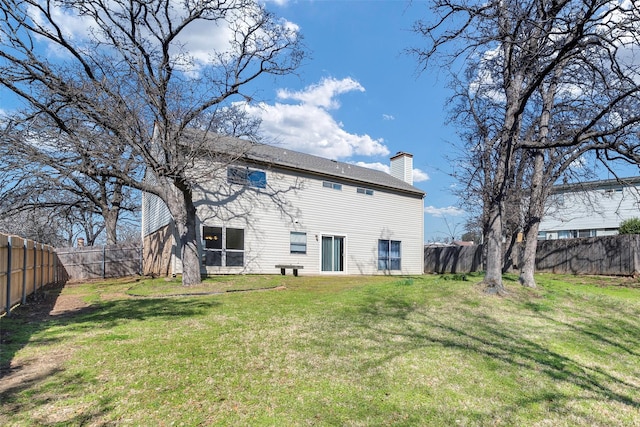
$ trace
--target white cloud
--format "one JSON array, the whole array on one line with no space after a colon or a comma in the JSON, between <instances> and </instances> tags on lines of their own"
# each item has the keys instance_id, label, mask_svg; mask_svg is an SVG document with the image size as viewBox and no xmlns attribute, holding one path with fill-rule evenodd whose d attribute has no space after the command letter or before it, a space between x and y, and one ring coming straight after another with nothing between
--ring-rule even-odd
<instances>
[{"instance_id":1,"label":"white cloud","mask_svg":"<svg viewBox=\"0 0 640 427\"><path fill-rule=\"evenodd\" d=\"M360 162L348 162L359 166L364 167L388 173L390 173L390 165L378 162L371 163L359 161ZM421 182L429 180L430 178L427 173L419 169L413 168L413 182Z\"/></svg>"},{"instance_id":2,"label":"white cloud","mask_svg":"<svg viewBox=\"0 0 640 427\"><path fill-rule=\"evenodd\" d=\"M237 103L251 115L261 119L261 134L268 140L274 141L281 146L295 150L333 159L344 159L354 155L371 156L388 155L389 151L382 138L373 138L366 134L360 135L347 132L343 127L328 111L341 107L336 96L353 91L364 92L364 88L356 81L350 78L340 79L327 78L300 91L279 90L278 95L279 100L299 101L293 104L277 102L273 105L262 103L255 105L244 103Z\"/></svg>"},{"instance_id":3,"label":"white cloud","mask_svg":"<svg viewBox=\"0 0 640 427\"><path fill-rule=\"evenodd\" d=\"M396 120L394 119L396 118L392 115L387 114L383 114L382 116L383 120L388 121Z\"/></svg>"},{"instance_id":4,"label":"white cloud","mask_svg":"<svg viewBox=\"0 0 640 427\"><path fill-rule=\"evenodd\" d=\"M258 3L248 3L241 8L237 8L238 4L229 4L225 10L212 9L204 13L203 18L191 21L171 43L170 52L177 68L193 77L198 76L202 68L219 60L218 58L240 48L234 41L238 33L246 33L248 28L263 18L262 10ZM74 40L76 44L86 43L97 38L104 40L102 34L93 18L79 15L71 8L52 8L52 17L66 37ZM174 28L188 18L188 13L183 3L171 1L168 11L168 19L163 17L161 12L157 16L161 26L166 28L170 21ZM276 24L286 31L292 39L298 36L300 26L281 18ZM113 16L120 14L127 16L126 6L111 0L106 0L106 6ZM47 23L42 13L33 6L29 10L35 22L55 33L54 29ZM159 31L152 22L153 30L140 25L137 30L140 36L152 43L157 42L151 31ZM39 39L48 45L48 51L54 55L68 55L68 53L43 37ZM264 32L258 31L253 33L253 38L242 48L251 47L251 43L259 44ZM286 4L287 0L271 0L276 4L281 6ZM105 42L102 47L110 46L110 42ZM152 49L158 48L157 44Z\"/></svg>"},{"instance_id":5,"label":"white cloud","mask_svg":"<svg viewBox=\"0 0 640 427\"><path fill-rule=\"evenodd\" d=\"M424 208L424 212L431 215L435 217L456 216L461 216L465 214L465 211L459 208L452 206L445 207L441 208L437 208L433 206L428 206Z\"/></svg>"},{"instance_id":6,"label":"white cloud","mask_svg":"<svg viewBox=\"0 0 640 427\"><path fill-rule=\"evenodd\" d=\"M371 163L359 161L360 162L348 162L350 163L359 166L375 170L381 171L386 173L390 173L390 165L381 163L379 162L375 162Z\"/></svg>"},{"instance_id":7,"label":"white cloud","mask_svg":"<svg viewBox=\"0 0 640 427\"><path fill-rule=\"evenodd\" d=\"M324 78L317 84L311 85L300 91L291 92L285 89L281 89L277 93L278 98L284 100L292 100L299 101L303 104L330 109L338 109L340 105L335 97L341 94L353 91L358 91L363 92L366 90L358 82L350 78L338 80L331 78Z\"/></svg>"},{"instance_id":8,"label":"white cloud","mask_svg":"<svg viewBox=\"0 0 640 427\"><path fill-rule=\"evenodd\" d=\"M423 182L429 180L430 178L428 174L420 169L414 168L413 171L413 181L416 182Z\"/></svg>"}]
</instances>

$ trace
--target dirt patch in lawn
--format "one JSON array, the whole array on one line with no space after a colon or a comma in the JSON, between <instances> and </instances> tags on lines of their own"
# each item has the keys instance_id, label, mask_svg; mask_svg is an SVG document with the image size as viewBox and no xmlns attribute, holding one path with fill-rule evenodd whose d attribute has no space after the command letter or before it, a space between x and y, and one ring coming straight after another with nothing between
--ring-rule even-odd
<instances>
[{"instance_id":1,"label":"dirt patch in lawn","mask_svg":"<svg viewBox=\"0 0 640 427\"><path fill-rule=\"evenodd\" d=\"M0 318L0 348L14 353L29 343L25 335L36 331L48 321L61 318L74 316L98 308L84 301L85 294L76 292L73 288L83 286L87 282L77 283L70 282L64 285L54 284L46 286L27 298L27 304L16 307L8 318ZM35 352L33 357L28 356L17 359L9 354L11 360L3 362L0 366L0 396L9 396L29 387L35 383L63 369L63 365L72 356L73 348L65 347L45 352ZM139 298L120 291L113 291L100 293L100 299L104 301L116 299ZM163 298L192 296L197 297L206 295L230 292L228 289L214 292L201 292L190 294L186 293L178 295L154 295L155 298ZM235 290L232 292L247 291L284 290L285 286L279 286L260 289ZM3 327L3 322L11 319L11 328ZM0 426L4 423L0 416ZM64 288L68 292L62 292Z\"/></svg>"},{"instance_id":2,"label":"dirt patch in lawn","mask_svg":"<svg viewBox=\"0 0 640 427\"><path fill-rule=\"evenodd\" d=\"M10 317L11 321L14 326L10 329L1 325L5 318L0 319L0 346L7 348L28 344L24 342L24 336L20 337L17 331L23 327L25 331L37 330L37 326L57 317L73 315L88 309L89 305L82 300L80 296L62 294L63 285L53 284L38 290L35 294L28 297L27 304L19 306L12 311ZM14 359L0 367L0 395L7 396L29 387L35 383L62 369L62 365L70 356L74 349L65 348L18 360Z\"/></svg>"}]
</instances>

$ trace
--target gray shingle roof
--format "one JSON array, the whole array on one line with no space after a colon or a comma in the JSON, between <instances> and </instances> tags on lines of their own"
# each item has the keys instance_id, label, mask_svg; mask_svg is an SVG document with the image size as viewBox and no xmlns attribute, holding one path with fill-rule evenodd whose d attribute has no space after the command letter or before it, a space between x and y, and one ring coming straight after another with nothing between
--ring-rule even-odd
<instances>
[{"instance_id":1,"label":"gray shingle roof","mask_svg":"<svg viewBox=\"0 0 640 427\"><path fill-rule=\"evenodd\" d=\"M243 157L248 161L269 165L277 166L281 168L314 174L319 176L347 181L369 187L375 187L388 189L423 197L425 192L387 173L347 163L341 162L266 144L253 144Z\"/></svg>"},{"instance_id":2,"label":"gray shingle roof","mask_svg":"<svg viewBox=\"0 0 640 427\"><path fill-rule=\"evenodd\" d=\"M551 192L554 193L573 192L577 192L598 189L602 189L620 186L631 186L640 184L640 177L635 176L633 177L629 177L614 179L610 179L582 182L559 184L553 186Z\"/></svg>"},{"instance_id":3,"label":"gray shingle roof","mask_svg":"<svg viewBox=\"0 0 640 427\"><path fill-rule=\"evenodd\" d=\"M347 163L295 151L281 147L259 143L255 143L242 139L190 129L185 131L185 136L197 145L209 152L216 152L252 163L267 167L271 166L332 179L348 182L365 187L383 189L402 193L416 197L424 197L426 193L422 190L400 179L394 177L387 173Z\"/></svg>"}]
</instances>

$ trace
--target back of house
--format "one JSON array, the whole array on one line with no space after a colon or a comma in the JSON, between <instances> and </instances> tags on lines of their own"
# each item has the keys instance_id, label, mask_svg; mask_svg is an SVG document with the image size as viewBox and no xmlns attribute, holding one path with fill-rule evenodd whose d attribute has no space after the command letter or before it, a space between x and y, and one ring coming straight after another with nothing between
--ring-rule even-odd
<instances>
[{"instance_id":1,"label":"back of house","mask_svg":"<svg viewBox=\"0 0 640 427\"><path fill-rule=\"evenodd\" d=\"M263 144L251 144L230 162L221 162L211 158L194 167L201 171L210 171L209 175L200 173L194 193L200 237L201 268L202 274L268 274L280 272L280 266L295 267L302 274L423 274L423 200L425 193L411 184L412 156L401 152L392 157L391 171L395 176L383 172ZM142 205L145 272L164 275L181 274L181 265L169 214L161 199L145 193ZM225 138L225 144L247 144L246 141Z\"/></svg>"}]
</instances>

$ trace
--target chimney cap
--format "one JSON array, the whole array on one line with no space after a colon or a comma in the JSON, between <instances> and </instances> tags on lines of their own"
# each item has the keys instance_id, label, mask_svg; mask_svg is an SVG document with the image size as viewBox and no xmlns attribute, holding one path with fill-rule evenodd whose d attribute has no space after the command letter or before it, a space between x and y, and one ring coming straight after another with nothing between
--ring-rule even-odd
<instances>
[{"instance_id":1,"label":"chimney cap","mask_svg":"<svg viewBox=\"0 0 640 427\"><path fill-rule=\"evenodd\" d=\"M399 157L405 156L408 157L413 158L413 155L409 153L400 151L395 154L395 155L391 157L391 160L393 160Z\"/></svg>"}]
</instances>

